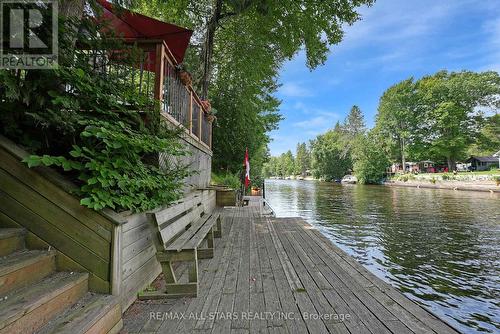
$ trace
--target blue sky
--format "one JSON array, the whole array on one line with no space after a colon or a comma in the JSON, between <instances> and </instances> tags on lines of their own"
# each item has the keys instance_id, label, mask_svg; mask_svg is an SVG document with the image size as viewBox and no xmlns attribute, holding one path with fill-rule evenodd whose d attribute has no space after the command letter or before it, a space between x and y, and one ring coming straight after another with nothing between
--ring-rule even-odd
<instances>
[{"instance_id":1,"label":"blue sky","mask_svg":"<svg viewBox=\"0 0 500 334\"><path fill-rule=\"evenodd\" d=\"M363 18L352 26L346 28L343 42L331 48L327 63L311 72L305 65L305 53L299 53L295 58L284 65L280 73L281 86L276 95L282 102L280 110L285 119L281 122L279 130L271 132L272 141L270 145L271 155L278 155L290 149L294 154L297 143L307 141L331 128L338 120L342 121L353 104L359 105L364 113L368 128L373 126L379 99L383 92L391 85L412 76L417 78L444 69L455 71L464 69L473 71L494 70L500 71L500 0L378 0L373 7L360 9Z\"/></svg>"}]
</instances>

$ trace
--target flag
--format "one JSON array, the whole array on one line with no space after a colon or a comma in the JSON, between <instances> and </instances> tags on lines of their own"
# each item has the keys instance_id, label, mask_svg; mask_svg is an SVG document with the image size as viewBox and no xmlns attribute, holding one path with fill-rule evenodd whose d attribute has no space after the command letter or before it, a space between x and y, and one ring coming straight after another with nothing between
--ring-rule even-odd
<instances>
[{"instance_id":1,"label":"flag","mask_svg":"<svg viewBox=\"0 0 500 334\"><path fill-rule=\"evenodd\" d=\"M249 188L248 187L250 184L250 167L248 153L248 149L246 149L244 162L245 170L245 188Z\"/></svg>"}]
</instances>

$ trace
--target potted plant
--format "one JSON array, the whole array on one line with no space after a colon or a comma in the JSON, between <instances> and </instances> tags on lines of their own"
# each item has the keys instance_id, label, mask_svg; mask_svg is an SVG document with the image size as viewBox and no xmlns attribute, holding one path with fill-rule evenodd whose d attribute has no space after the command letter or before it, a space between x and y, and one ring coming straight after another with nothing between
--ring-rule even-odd
<instances>
[{"instance_id":1,"label":"potted plant","mask_svg":"<svg viewBox=\"0 0 500 334\"><path fill-rule=\"evenodd\" d=\"M210 108L212 109L208 112L207 116L207 120L210 122L213 122L217 120L217 117L215 116L217 112L218 111L214 108Z\"/></svg>"},{"instance_id":2,"label":"potted plant","mask_svg":"<svg viewBox=\"0 0 500 334\"><path fill-rule=\"evenodd\" d=\"M190 73L186 70L185 66L181 64L181 65L176 66L176 69L178 73L181 82L184 86L188 86L192 84L192 77Z\"/></svg>"},{"instance_id":3,"label":"potted plant","mask_svg":"<svg viewBox=\"0 0 500 334\"><path fill-rule=\"evenodd\" d=\"M209 113L210 113L211 109L211 104L209 100L201 100L201 105L206 112Z\"/></svg>"}]
</instances>

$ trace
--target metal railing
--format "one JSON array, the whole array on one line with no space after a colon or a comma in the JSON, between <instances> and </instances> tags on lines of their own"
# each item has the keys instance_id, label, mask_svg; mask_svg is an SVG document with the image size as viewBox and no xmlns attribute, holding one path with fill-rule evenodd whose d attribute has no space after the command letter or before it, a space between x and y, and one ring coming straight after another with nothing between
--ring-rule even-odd
<instances>
[{"instance_id":1,"label":"metal railing","mask_svg":"<svg viewBox=\"0 0 500 334\"><path fill-rule=\"evenodd\" d=\"M119 59L120 52L115 53L119 56L113 56L110 52L88 51L95 71L106 74L118 76L120 80L129 84L131 88L141 96L157 99L160 103L160 112L164 120L182 128L186 133L206 147L211 150L212 138L212 124L209 120L208 111L204 109L202 102L191 86L183 84L176 66L177 64L168 47L163 41L146 41L138 43L139 51L134 65L124 64Z\"/></svg>"},{"instance_id":2,"label":"metal railing","mask_svg":"<svg viewBox=\"0 0 500 334\"><path fill-rule=\"evenodd\" d=\"M188 134L211 150L212 140L212 122L209 121L208 110L205 109L200 99L190 84L186 84L182 82L178 71L176 65L175 59L165 43L158 43L156 46L156 59L162 59L162 62L156 64L155 96L161 103L161 112L162 116L175 125L183 127Z\"/></svg>"}]
</instances>

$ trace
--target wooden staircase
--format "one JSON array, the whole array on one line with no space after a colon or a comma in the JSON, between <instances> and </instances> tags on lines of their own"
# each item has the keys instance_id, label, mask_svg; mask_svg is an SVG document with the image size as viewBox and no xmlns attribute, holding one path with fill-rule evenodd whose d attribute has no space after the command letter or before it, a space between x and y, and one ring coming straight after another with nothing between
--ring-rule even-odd
<instances>
[{"instance_id":1,"label":"wooden staircase","mask_svg":"<svg viewBox=\"0 0 500 334\"><path fill-rule=\"evenodd\" d=\"M96 333L118 333L122 326L121 307L115 296L96 294L88 291L88 273L68 272L56 272L56 258L57 252L53 250L29 250L25 248L26 230L14 228L0 228L0 334L22 333L24 334L37 333L45 334L52 333L91 334Z\"/></svg>"}]
</instances>

